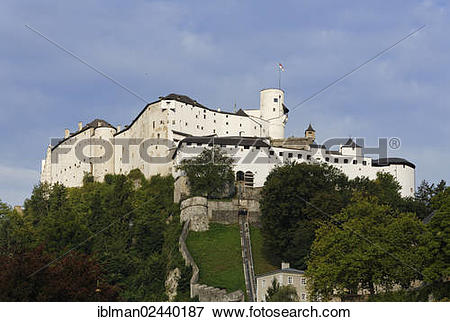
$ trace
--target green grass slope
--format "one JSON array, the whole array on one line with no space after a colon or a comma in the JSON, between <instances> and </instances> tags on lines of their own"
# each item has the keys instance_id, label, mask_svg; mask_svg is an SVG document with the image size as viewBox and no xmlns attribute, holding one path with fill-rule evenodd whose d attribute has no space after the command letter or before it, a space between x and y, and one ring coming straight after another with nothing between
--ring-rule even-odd
<instances>
[{"instance_id":1,"label":"green grass slope","mask_svg":"<svg viewBox=\"0 0 450 322\"><path fill-rule=\"evenodd\" d=\"M205 232L190 232L188 236L187 243L188 248L200 269L199 282L214 287L224 288L230 291L242 290L245 294L245 283L243 271L240 237L238 225L227 225L212 223L209 230ZM263 256L262 249L263 239L259 228L255 227L251 227L251 234L252 250L255 269L255 273L260 274L277 269L267 262Z\"/></svg>"},{"instance_id":2,"label":"green grass slope","mask_svg":"<svg viewBox=\"0 0 450 322\"><path fill-rule=\"evenodd\" d=\"M187 245L190 252L200 269L199 282L215 287L224 288L230 291L242 290L245 294L245 284L242 261L239 229L238 225L225 225L212 223L209 230L205 232L190 232L187 239Z\"/></svg>"}]
</instances>

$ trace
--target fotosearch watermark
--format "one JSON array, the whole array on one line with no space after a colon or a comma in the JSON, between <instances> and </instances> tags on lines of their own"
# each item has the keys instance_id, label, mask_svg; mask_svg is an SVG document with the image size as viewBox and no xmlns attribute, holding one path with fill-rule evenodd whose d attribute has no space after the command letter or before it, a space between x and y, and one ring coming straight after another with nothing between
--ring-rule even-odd
<instances>
[{"instance_id":1,"label":"fotosearch watermark","mask_svg":"<svg viewBox=\"0 0 450 322\"><path fill-rule=\"evenodd\" d=\"M200 154L206 149L222 150L226 155L233 158L235 163L248 164L283 163L297 159L305 159L312 162L334 160L338 158L364 158L370 156L378 161L378 165L388 164L388 150L399 150L402 142L398 137L386 138L379 138L376 146L366 146L364 138L330 138L319 144L310 144L298 142L291 138L281 142L277 140L277 146L270 146L270 139L262 138L236 137L232 138L208 137L201 137L198 141L194 139L178 142L160 138L110 138L106 139L100 138L71 139L51 138L51 144L52 148L51 161L54 165L62 161L64 156L70 156L83 163L94 164L100 164L109 162L114 158L122 164L141 162L153 164L169 164L177 155L182 159L194 158ZM211 162L215 162L214 153Z\"/></svg>"}]
</instances>

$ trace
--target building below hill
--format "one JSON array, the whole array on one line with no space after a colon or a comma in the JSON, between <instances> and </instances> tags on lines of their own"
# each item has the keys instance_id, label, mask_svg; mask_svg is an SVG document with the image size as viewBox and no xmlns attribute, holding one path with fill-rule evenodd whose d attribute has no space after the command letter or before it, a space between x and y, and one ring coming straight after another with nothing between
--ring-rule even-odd
<instances>
[{"instance_id":1,"label":"building below hill","mask_svg":"<svg viewBox=\"0 0 450 322\"><path fill-rule=\"evenodd\" d=\"M82 186L84 175L89 174L97 181L102 181L106 174L127 174L134 169L138 169L147 177L159 174L164 175L171 174L176 177L183 175L175 168L183 159L194 157L204 149L213 146L219 146L236 159L235 170L236 178L250 186L259 187L263 185L267 176L275 166L288 162L327 163L340 169L350 178L365 176L373 180L378 172L386 172L392 174L400 183L402 196L413 196L415 191L415 165L408 161L398 158L389 158L373 159L363 154L363 148L350 139L339 146L338 150L332 151L314 143L316 133L311 125L306 129L304 137L283 137L289 111L284 102L284 91L280 89L265 89L260 92L260 109L241 109L233 113L209 108L184 95L170 94L146 105L130 125L123 128L116 127L101 119L97 119L85 125L79 122L77 130L72 133L66 128L64 138L53 142L47 148L46 158L42 161L41 174L41 182L53 183L58 182L70 187Z\"/></svg>"},{"instance_id":2,"label":"building below hill","mask_svg":"<svg viewBox=\"0 0 450 322\"><path fill-rule=\"evenodd\" d=\"M303 302L308 300L307 283L307 279L304 271L296 269L290 267L289 263L284 263L284 261L281 265L281 269L266 273L256 276L256 284L257 302L265 302L267 294L268 289L272 287L273 279L277 282L279 286L291 286L295 288L299 301Z\"/></svg>"}]
</instances>

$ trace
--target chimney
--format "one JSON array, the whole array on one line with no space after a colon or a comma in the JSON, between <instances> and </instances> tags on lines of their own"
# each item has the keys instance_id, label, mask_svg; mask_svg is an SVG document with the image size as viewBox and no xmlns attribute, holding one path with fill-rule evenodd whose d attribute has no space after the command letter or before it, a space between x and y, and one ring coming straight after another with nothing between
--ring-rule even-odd
<instances>
[{"instance_id":1,"label":"chimney","mask_svg":"<svg viewBox=\"0 0 450 322\"><path fill-rule=\"evenodd\" d=\"M78 131L81 131L83 126L82 122L80 122L82 121L78 122Z\"/></svg>"},{"instance_id":2,"label":"chimney","mask_svg":"<svg viewBox=\"0 0 450 322\"><path fill-rule=\"evenodd\" d=\"M69 129L65 129L65 131L64 138L68 138L70 134L70 133Z\"/></svg>"},{"instance_id":3,"label":"chimney","mask_svg":"<svg viewBox=\"0 0 450 322\"><path fill-rule=\"evenodd\" d=\"M121 128L121 125L117 125L117 132L120 132Z\"/></svg>"},{"instance_id":4,"label":"chimney","mask_svg":"<svg viewBox=\"0 0 450 322\"><path fill-rule=\"evenodd\" d=\"M290 268L290 264L285 262L282 262L281 265L281 269L289 269Z\"/></svg>"}]
</instances>

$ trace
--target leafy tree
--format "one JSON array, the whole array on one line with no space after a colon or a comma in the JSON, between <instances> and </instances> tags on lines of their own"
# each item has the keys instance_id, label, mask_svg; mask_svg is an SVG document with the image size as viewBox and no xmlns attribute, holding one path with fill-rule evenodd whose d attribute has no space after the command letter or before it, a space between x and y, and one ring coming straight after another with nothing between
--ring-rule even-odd
<instances>
[{"instance_id":1,"label":"leafy tree","mask_svg":"<svg viewBox=\"0 0 450 322\"><path fill-rule=\"evenodd\" d=\"M282 286L281 287L275 278L274 280L273 278L271 287L268 288L266 297L266 301L269 302L298 302L299 300L296 290L292 285Z\"/></svg>"},{"instance_id":2,"label":"leafy tree","mask_svg":"<svg viewBox=\"0 0 450 322\"><path fill-rule=\"evenodd\" d=\"M191 195L205 195L209 197L222 197L227 191L233 189L234 175L232 168L233 163L233 159L225 154L225 152L218 147L215 147L211 149L205 149L197 157L183 160L178 168L184 172L188 178Z\"/></svg>"},{"instance_id":3,"label":"leafy tree","mask_svg":"<svg viewBox=\"0 0 450 322\"><path fill-rule=\"evenodd\" d=\"M298 164L294 163L275 168L269 175L263 188L261 196L261 214L262 232L264 239L264 250L266 257L276 266L283 260L290 262L296 267L305 269L305 261L312 243L317 222L321 220L328 220L328 213L338 212L346 203L349 195L345 192L348 185L347 178L336 168L324 165L310 165L303 163Z\"/></svg>"},{"instance_id":4,"label":"leafy tree","mask_svg":"<svg viewBox=\"0 0 450 322\"><path fill-rule=\"evenodd\" d=\"M94 260L86 255L73 252L62 260L48 267L45 266L52 261L52 258L44 252L43 247L39 247L22 253L18 253L13 255L1 255L0 260L2 263L2 270L0 270L0 301L112 301L118 299L118 289L106 283L102 279L102 270Z\"/></svg>"},{"instance_id":5,"label":"leafy tree","mask_svg":"<svg viewBox=\"0 0 450 322\"><path fill-rule=\"evenodd\" d=\"M432 260L424 272L426 282L430 283L431 292L435 299L450 298L450 282L447 280L450 275L450 192L450 188L446 188L446 190L436 195L434 202L439 205L428 225L432 235L432 239L429 245L429 250ZM440 203L436 203L438 199Z\"/></svg>"},{"instance_id":6,"label":"leafy tree","mask_svg":"<svg viewBox=\"0 0 450 322\"><path fill-rule=\"evenodd\" d=\"M395 285L399 286L403 289L409 288L412 282L422 278L421 272L429 258L427 247L430 237L421 221L414 215L406 213L395 214L389 206L377 204L374 200L361 199L356 200L339 214L332 223L325 224L316 231L316 238L313 243L307 273L310 279L309 288L313 299L329 299L333 296L339 296L343 299L347 296L356 296L364 290L373 295L381 291L385 292L393 289Z\"/></svg>"},{"instance_id":7,"label":"leafy tree","mask_svg":"<svg viewBox=\"0 0 450 322\"><path fill-rule=\"evenodd\" d=\"M181 228L177 205L173 203L173 177L154 176L148 181L139 170L133 170L129 176L119 175L107 175L102 183L86 179L83 186L79 188L67 188L60 184L50 185L41 183L35 187L31 196L25 202L24 216L6 207L0 207L6 211L0 222L0 256L6 256L12 260L6 263L10 266L24 265L24 271L16 277L15 284L25 288L23 293L17 294L10 290L9 298L50 301L58 299L65 300L100 300L102 295L95 293L95 297L84 298L74 289L62 294L63 289L52 283L52 277L57 284L66 285L58 279L60 275L67 275L67 281L75 281L85 288L80 288L80 293L92 292L91 286L98 282L87 273L89 290L79 281L80 277L76 271L70 271L69 264L81 267L86 260L95 264L86 264L86 268L102 267L101 273L98 277L102 294L108 294L102 285L111 285L123 300L146 300L161 301L166 299L164 282L167 272L175 267L184 267L184 262L178 250L178 239ZM75 257L65 257L28 279L29 266L37 269L63 254L70 249L75 249L76 253ZM5 290L12 285L6 283ZM37 245L44 245L37 251ZM186 272L184 278L188 281L188 277ZM189 288L184 294L189 294ZM58 263L64 264L61 268Z\"/></svg>"},{"instance_id":8,"label":"leafy tree","mask_svg":"<svg viewBox=\"0 0 450 322\"><path fill-rule=\"evenodd\" d=\"M0 220L7 216L11 211L11 207L5 203L2 202L0 198Z\"/></svg>"}]
</instances>

